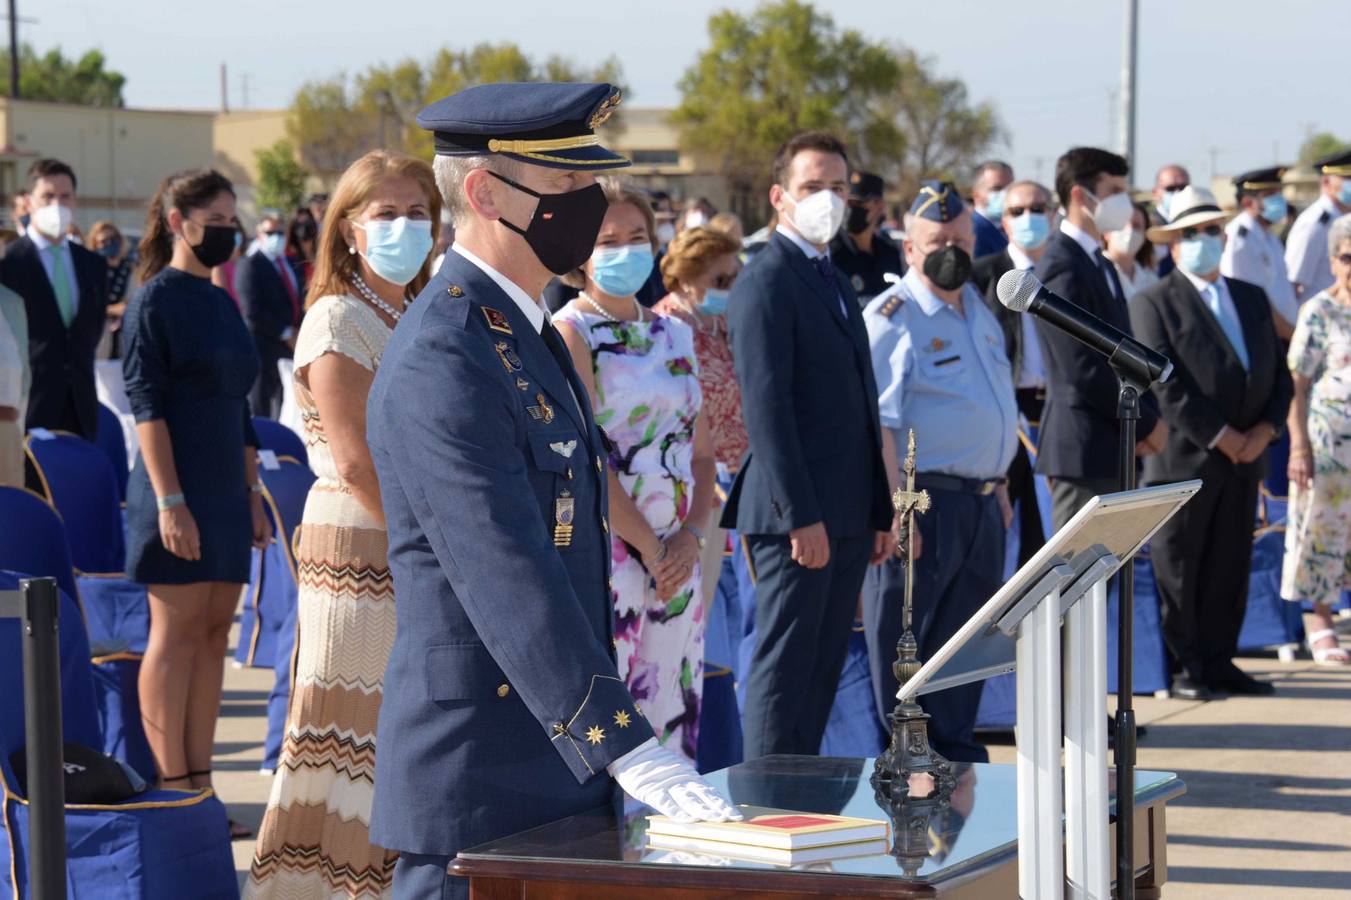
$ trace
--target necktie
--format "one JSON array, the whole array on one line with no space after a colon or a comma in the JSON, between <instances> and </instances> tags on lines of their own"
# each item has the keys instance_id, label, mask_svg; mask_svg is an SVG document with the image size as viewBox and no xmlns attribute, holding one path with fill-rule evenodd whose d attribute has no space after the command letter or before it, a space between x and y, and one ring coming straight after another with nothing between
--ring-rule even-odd
<instances>
[{"instance_id":1,"label":"necktie","mask_svg":"<svg viewBox=\"0 0 1351 900\"><path fill-rule=\"evenodd\" d=\"M823 254L812 261L818 273L825 283L832 296L836 297L841 313L845 313L843 300L840 296L835 266L827 254Z\"/></svg>"},{"instance_id":2,"label":"necktie","mask_svg":"<svg viewBox=\"0 0 1351 900\"><path fill-rule=\"evenodd\" d=\"M541 337L554 358L573 396L574 402L580 406L584 393L579 393L579 385L575 382L570 374L572 369L571 356L555 327L546 319L542 325Z\"/></svg>"},{"instance_id":3,"label":"necktie","mask_svg":"<svg viewBox=\"0 0 1351 900\"><path fill-rule=\"evenodd\" d=\"M73 320L75 312L72 292L63 254L59 244L49 245L46 249L51 261L51 280L59 311L64 327L69 328Z\"/></svg>"},{"instance_id":4,"label":"necktie","mask_svg":"<svg viewBox=\"0 0 1351 900\"><path fill-rule=\"evenodd\" d=\"M1249 369L1249 359L1241 325L1231 310L1222 303L1218 286L1212 283L1207 285L1203 295L1208 306L1214 315L1245 370Z\"/></svg>"},{"instance_id":5,"label":"necktie","mask_svg":"<svg viewBox=\"0 0 1351 900\"><path fill-rule=\"evenodd\" d=\"M1100 249L1095 255L1096 261L1106 281L1110 291L1117 301L1124 305L1126 301L1115 268Z\"/></svg>"},{"instance_id":6,"label":"necktie","mask_svg":"<svg viewBox=\"0 0 1351 900\"><path fill-rule=\"evenodd\" d=\"M280 278L283 283L292 307L292 326L297 325L301 318L299 306L299 300L296 287L293 281L293 273L285 272L283 267L288 265L283 258L279 256L274 261Z\"/></svg>"}]
</instances>

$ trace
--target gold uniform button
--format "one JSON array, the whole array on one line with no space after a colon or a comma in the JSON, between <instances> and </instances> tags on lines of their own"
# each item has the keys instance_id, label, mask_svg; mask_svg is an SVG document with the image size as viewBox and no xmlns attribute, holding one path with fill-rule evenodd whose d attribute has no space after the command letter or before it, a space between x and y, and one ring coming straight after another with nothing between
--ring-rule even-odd
<instances>
[{"instance_id":1,"label":"gold uniform button","mask_svg":"<svg viewBox=\"0 0 1351 900\"><path fill-rule=\"evenodd\" d=\"M562 735L566 733L566 726L560 722L553 725L553 730L556 735Z\"/></svg>"},{"instance_id":2,"label":"gold uniform button","mask_svg":"<svg viewBox=\"0 0 1351 900\"><path fill-rule=\"evenodd\" d=\"M504 683L497 688L496 693L499 698L505 698L509 695L510 691L509 685Z\"/></svg>"},{"instance_id":3,"label":"gold uniform button","mask_svg":"<svg viewBox=\"0 0 1351 900\"><path fill-rule=\"evenodd\" d=\"M602 523L604 532L607 534L609 533L608 521L603 518Z\"/></svg>"}]
</instances>

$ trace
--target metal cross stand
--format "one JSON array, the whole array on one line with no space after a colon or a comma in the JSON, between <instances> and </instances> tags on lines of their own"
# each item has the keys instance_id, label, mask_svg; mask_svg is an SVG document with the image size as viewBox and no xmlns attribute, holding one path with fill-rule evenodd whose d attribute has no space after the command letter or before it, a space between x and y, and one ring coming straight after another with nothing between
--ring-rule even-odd
<instances>
[{"instance_id":1,"label":"metal cross stand","mask_svg":"<svg viewBox=\"0 0 1351 900\"><path fill-rule=\"evenodd\" d=\"M903 796L909 793L910 776L922 773L932 776L936 792L941 794L950 790L954 783L951 763L932 749L927 734L928 715L912 697L900 701L888 717L892 725L891 745L876 760L871 783L880 796ZM895 491L892 500L901 527L896 554L905 564L905 578L902 635L897 645L897 657L891 667L899 684L904 684L921 670L917 642L913 632L914 517L931 509L931 499L927 491L915 491L916 459L915 437L913 429L908 434L907 454L902 466L906 481L905 489Z\"/></svg>"},{"instance_id":2,"label":"metal cross stand","mask_svg":"<svg viewBox=\"0 0 1351 900\"><path fill-rule=\"evenodd\" d=\"M17 618L22 624L25 730L25 746L28 771L27 792L30 826L28 873L31 896L36 900L63 900L66 894L64 798L60 672L58 632L60 596L54 578L21 580L21 591L0 591L0 618Z\"/></svg>"},{"instance_id":3,"label":"metal cross stand","mask_svg":"<svg viewBox=\"0 0 1351 900\"><path fill-rule=\"evenodd\" d=\"M1109 900L1113 870L1109 841L1108 761L1106 743L1106 624L1107 582L1200 487L1199 480L1095 497L992 597L897 693L902 705L919 696L1017 669L1019 894L1027 900L1060 900L1066 893L1085 900ZM1133 805L1134 782L1117 782L1117 824ZM1065 715L1062 744L1061 618L1068 647L1063 699ZM1062 794L1061 749L1065 755L1065 780Z\"/></svg>"}]
</instances>

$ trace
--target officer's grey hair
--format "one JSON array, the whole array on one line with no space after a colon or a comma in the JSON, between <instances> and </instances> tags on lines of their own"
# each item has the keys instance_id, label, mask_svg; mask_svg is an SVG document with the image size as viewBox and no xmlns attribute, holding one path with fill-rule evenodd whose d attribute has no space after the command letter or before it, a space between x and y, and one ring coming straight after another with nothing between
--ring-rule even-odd
<instances>
[{"instance_id":1,"label":"officer's grey hair","mask_svg":"<svg viewBox=\"0 0 1351 900\"><path fill-rule=\"evenodd\" d=\"M433 161L433 171L444 205L452 221L458 224L470 221L473 214L464 191L464 181L468 174L476 169L487 169L516 180L519 170L519 164L507 158L485 154L476 156L436 156Z\"/></svg>"},{"instance_id":2,"label":"officer's grey hair","mask_svg":"<svg viewBox=\"0 0 1351 900\"><path fill-rule=\"evenodd\" d=\"M1344 242L1351 240L1351 212L1335 220L1330 227L1328 238L1329 257L1337 256L1341 247Z\"/></svg>"}]
</instances>

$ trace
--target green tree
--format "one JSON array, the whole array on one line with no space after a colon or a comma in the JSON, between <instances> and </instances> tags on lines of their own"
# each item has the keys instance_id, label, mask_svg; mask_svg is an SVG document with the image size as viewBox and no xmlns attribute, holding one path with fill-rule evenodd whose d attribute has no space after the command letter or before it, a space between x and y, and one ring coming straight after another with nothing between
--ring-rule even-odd
<instances>
[{"instance_id":1,"label":"green tree","mask_svg":"<svg viewBox=\"0 0 1351 900\"><path fill-rule=\"evenodd\" d=\"M255 190L255 204L260 209L269 208L288 213L299 206L304 195L307 173L296 158L295 150L291 142L284 139L274 143L271 147L254 151L259 174Z\"/></svg>"},{"instance_id":2,"label":"green tree","mask_svg":"<svg viewBox=\"0 0 1351 900\"><path fill-rule=\"evenodd\" d=\"M19 61L20 67L19 94L22 99L119 108L124 106L123 90L126 79L121 73L106 69L106 57L99 50L89 50L77 59L64 57L59 47L39 56L32 46L25 43L20 46ZM10 53L5 49L0 55L0 91L7 95L10 88Z\"/></svg>"},{"instance_id":3,"label":"green tree","mask_svg":"<svg viewBox=\"0 0 1351 900\"><path fill-rule=\"evenodd\" d=\"M763 206L762 196L769 183L772 158L777 147L793 134L806 129L826 129L862 142L867 152L881 155L900 138L893 123L876 113L876 104L894 87L898 74L895 58L885 46L870 42L855 30L838 30L830 17L802 0L781 0L763 5L747 16L728 10L712 14L707 24L709 44L679 81L682 100L672 116L685 149L713 158L731 181L734 207L753 218Z\"/></svg>"},{"instance_id":4,"label":"green tree","mask_svg":"<svg viewBox=\"0 0 1351 900\"><path fill-rule=\"evenodd\" d=\"M1302 164L1309 164L1314 160L1346 149L1351 148L1351 143L1342 140L1329 132L1323 132L1312 135L1304 141L1300 148L1298 161Z\"/></svg>"},{"instance_id":5,"label":"green tree","mask_svg":"<svg viewBox=\"0 0 1351 900\"><path fill-rule=\"evenodd\" d=\"M427 62L411 59L373 66L351 78L340 76L307 84L297 94L290 111L290 133L300 149L302 159L323 174L333 176L363 152L376 147L394 148L426 160L432 154L433 137L416 125L416 113L430 102L479 83L534 81L607 81L620 84L622 76L618 61L613 57L592 68L581 67L557 55L537 64L516 45L509 43L481 43L464 50L441 48Z\"/></svg>"}]
</instances>

